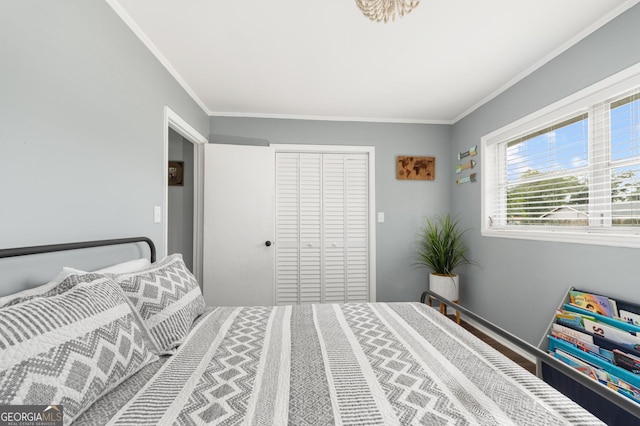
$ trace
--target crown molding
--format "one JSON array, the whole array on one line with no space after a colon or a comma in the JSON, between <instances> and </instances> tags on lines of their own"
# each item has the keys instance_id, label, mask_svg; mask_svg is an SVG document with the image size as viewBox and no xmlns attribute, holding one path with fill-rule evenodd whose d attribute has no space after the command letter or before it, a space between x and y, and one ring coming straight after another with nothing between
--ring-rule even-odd
<instances>
[{"instance_id":1,"label":"crown molding","mask_svg":"<svg viewBox=\"0 0 640 426\"><path fill-rule=\"evenodd\" d=\"M640 0L628 0L607 14L602 17L591 25L551 52L543 57L531 66L497 89L472 106L457 117L451 121L453 125L492 100L525 78L532 74L540 68L572 47L626 11L640 2Z\"/></svg>"},{"instance_id":2,"label":"crown molding","mask_svg":"<svg viewBox=\"0 0 640 426\"><path fill-rule=\"evenodd\" d=\"M304 120L327 121L362 122L388 123L409 124L427 124L450 125L455 122L448 120L409 119L399 118L360 117L328 116L302 115L282 114L247 113L231 112L209 112L209 117L227 117L250 118L286 119L291 120Z\"/></svg>"},{"instance_id":3,"label":"crown molding","mask_svg":"<svg viewBox=\"0 0 640 426\"><path fill-rule=\"evenodd\" d=\"M117 0L105 0L106 2L133 32L166 69L177 82L198 105L206 114L210 115L207 107L201 100L167 59L146 35L133 19L124 9Z\"/></svg>"},{"instance_id":4,"label":"crown molding","mask_svg":"<svg viewBox=\"0 0 640 426\"><path fill-rule=\"evenodd\" d=\"M117 0L105 0L108 4L168 71L178 83L208 116L281 119L298 120L359 122L393 123L404 124L425 124L452 125L463 119L507 90L585 38L640 2L640 0L628 0L613 10L529 67L453 119L445 120L423 119L360 117L318 116L312 115L250 113L211 111L196 94L166 58L124 9Z\"/></svg>"}]
</instances>

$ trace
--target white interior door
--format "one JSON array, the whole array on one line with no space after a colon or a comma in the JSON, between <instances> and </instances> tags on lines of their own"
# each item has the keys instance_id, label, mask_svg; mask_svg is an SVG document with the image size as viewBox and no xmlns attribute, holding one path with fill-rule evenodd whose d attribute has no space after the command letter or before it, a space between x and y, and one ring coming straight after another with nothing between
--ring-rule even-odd
<instances>
[{"instance_id":1,"label":"white interior door","mask_svg":"<svg viewBox=\"0 0 640 426\"><path fill-rule=\"evenodd\" d=\"M207 305L224 306L274 305L274 248L273 244L274 226L274 153L270 147L212 144L207 144L205 148L203 266L203 293Z\"/></svg>"}]
</instances>

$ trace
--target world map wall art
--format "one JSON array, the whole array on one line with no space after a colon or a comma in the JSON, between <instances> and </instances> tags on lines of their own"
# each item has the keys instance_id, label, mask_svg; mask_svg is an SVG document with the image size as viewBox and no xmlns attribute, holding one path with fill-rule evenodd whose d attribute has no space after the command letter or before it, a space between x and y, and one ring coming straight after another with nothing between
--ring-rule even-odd
<instances>
[{"instance_id":1,"label":"world map wall art","mask_svg":"<svg viewBox=\"0 0 640 426\"><path fill-rule=\"evenodd\" d=\"M435 180L435 157L402 156L397 156L397 169L396 178L400 180Z\"/></svg>"}]
</instances>

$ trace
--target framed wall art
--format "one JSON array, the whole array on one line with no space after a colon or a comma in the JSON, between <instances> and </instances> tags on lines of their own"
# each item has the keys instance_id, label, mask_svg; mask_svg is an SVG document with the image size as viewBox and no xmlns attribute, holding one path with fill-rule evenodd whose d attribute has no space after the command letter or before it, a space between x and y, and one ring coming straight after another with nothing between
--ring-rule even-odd
<instances>
[{"instance_id":1,"label":"framed wall art","mask_svg":"<svg viewBox=\"0 0 640 426\"><path fill-rule=\"evenodd\" d=\"M400 180L435 180L435 157L403 156L397 156L397 169L396 178Z\"/></svg>"},{"instance_id":2,"label":"framed wall art","mask_svg":"<svg viewBox=\"0 0 640 426\"><path fill-rule=\"evenodd\" d=\"M184 161L169 161L168 168L168 186L184 186Z\"/></svg>"}]
</instances>

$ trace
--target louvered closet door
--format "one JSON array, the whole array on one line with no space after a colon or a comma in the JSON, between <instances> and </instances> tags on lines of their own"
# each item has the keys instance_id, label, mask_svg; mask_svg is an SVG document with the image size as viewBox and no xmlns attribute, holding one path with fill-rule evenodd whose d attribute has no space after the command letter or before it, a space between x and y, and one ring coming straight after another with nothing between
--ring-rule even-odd
<instances>
[{"instance_id":1,"label":"louvered closet door","mask_svg":"<svg viewBox=\"0 0 640 426\"><path fill-rule=\"evenodd\" d=\"M300 236L299 229L300 225L299 216L299 153L276 153L276 197L275 208L276 212L275 255L276 303L282 305L299 303L299 240Z\"/></svg>"},{"instance_id":2,"label":"louvered closet door","mask_svg":"<svg viewBox=\"0 0 640 426\"><path fill-rule=\"evenodd\" d=\"M347 283L346 274L347 270L346 251L346 216L345 159L343 154L324 154L323 159L323 184L324 254L324 264L325 302L346 302L346 291Z\"/></svg>"},{"instance_id":3,"label":"louvered closet door","mask_svg":"<svg viewBox=\"0 0 640 426\"><path fill-rule=\"evenodd\" d=\"M358 301L365 302L369 299L368 249L368 156L364 154L336 154L276 153L276 300L278 304Z\"/></svg>"},{"instance_id":4,"label":"louvered closet door","mask_svg":"<svg viewBox=\"0 0 640 426\"><path fill-rule=\"evenodd\" d=\"M300 204L300 240L299 257L300 261L299 272L300 293L299 298L299 303L317 303L322 301L322 268L321 249L322 221L321 213L322 199L321 171L321 154L300 154L299 182Z\"/></svg>"},{"instance_id":5,"label":"louvered closet door","mask_svg":"<svg viewBox=\"0 0 640 426\"><path fill-rule=\"evenodd\" d=\"M347 293L346 302L365 302L369 300L369 263L368 212L369 208L368 201L368 164L366 155L347 155L345 161L346 215L346 260L347 270L346 274L347 286Z\"/></svg>"}]
</instances>

